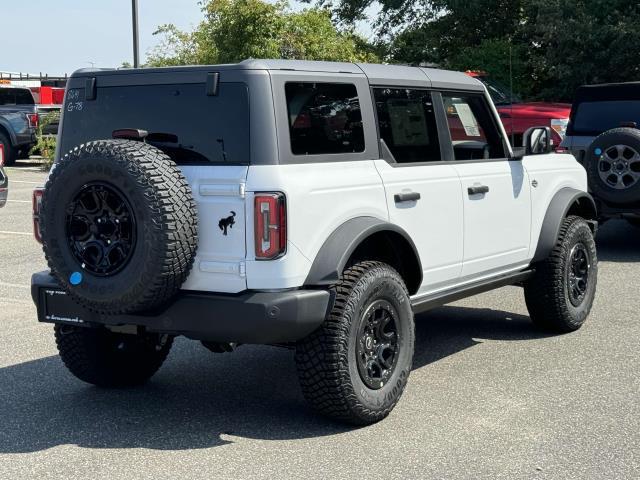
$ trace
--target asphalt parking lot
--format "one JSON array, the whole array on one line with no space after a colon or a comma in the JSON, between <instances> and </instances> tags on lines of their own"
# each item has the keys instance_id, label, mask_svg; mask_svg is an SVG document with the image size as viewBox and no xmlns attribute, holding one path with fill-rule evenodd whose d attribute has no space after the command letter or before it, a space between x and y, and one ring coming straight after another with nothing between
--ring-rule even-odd
<instances>
[{"instance_id":1,"label":"asphalt parking lot","mask_svg":"<svg viewBox=\"0 0 640 480\"><path fill-rule=\"evenodd\" d=\"M224 478L376 478L519 479L637 478L640 467L640 315L640 230L618 221L603 225L599 235L600 275L596 302L589 321L579 332L561 336L543 335L530 325L520 288L510 287L479 296L418 316L415 366L402 401L386 421L356 430L317 417L307 408L297 384L292 352L279 348L246 346L231 354L212 354L195 342L178 340L166 364L147 386L130 390L108 391L82 384L68 373L57 356L51 326L37 324L29 290L30 273L46 268L41 249L31 235L31 189L46 177L37 165L24 164L7 169L10 180L9 204L0 211L0 381L0 479L44 478L153 478L213 479Z\"/></svg>"}]
</instances>

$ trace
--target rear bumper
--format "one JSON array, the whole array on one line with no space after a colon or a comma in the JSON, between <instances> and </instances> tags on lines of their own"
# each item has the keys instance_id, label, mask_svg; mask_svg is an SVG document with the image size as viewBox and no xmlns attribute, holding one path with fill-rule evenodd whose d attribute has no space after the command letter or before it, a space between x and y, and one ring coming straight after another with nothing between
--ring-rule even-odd
<instances>
[{"instance_id":1,"label":"rear bumper","mask_svg":"<svg viewBox=\"0 0 640 480\"><path fill-rule=\"evenodd\" d=\"M325 318L330 304L330 293L325 290L293 290L274 292L263 292L249 291L234 295L181 291L169 305L160 311L130 315L104 315L89 311L71 299L47 271L33 274L31 288L32 298L37 307L39 322L64 324L88 327L134 325L155 332L182 335L190 338L215 342L231 342L265 344L292 342L302 339L321 325Z\"/></svg>"}]
</instances>

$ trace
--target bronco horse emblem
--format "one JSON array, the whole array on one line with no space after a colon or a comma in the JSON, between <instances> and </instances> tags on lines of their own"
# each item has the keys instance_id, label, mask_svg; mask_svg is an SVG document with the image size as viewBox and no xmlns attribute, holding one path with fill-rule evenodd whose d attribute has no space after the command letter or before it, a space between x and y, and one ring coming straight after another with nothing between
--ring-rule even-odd
<instances>
[{"instance_id":1,"label":"bronco horse emblem","mask_svg":"<svg viewBox=\"0 0 640 480\"><path fill-rule=\"evenodd\" d=\"M219 228L223 231L223 235L227 236L227 232L228 228L233 228L231 227L235 224L235 220L236 212L232 211L230 211L231 215L227 217L220 220L218 224Z\"/></svg>"}]
</instances>

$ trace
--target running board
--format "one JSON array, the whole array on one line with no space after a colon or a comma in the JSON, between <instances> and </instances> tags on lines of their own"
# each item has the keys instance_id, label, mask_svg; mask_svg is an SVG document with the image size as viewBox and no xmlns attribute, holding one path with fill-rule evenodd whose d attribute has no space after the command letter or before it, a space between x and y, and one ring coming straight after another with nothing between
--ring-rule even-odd
<instances>
[{"instance_id":1,"label":"running board","mask_svg":"<svg viewBox=\"0 0 640 480\"><path fill-rule=\"evenodd\" d=\"M497 277L441 292L412 299L412 306L414 313L418 313L433 309L452 302L505 286L517 284L531 277L534 272L532 269L518 272Z\"/></svg>"}]
</instances>

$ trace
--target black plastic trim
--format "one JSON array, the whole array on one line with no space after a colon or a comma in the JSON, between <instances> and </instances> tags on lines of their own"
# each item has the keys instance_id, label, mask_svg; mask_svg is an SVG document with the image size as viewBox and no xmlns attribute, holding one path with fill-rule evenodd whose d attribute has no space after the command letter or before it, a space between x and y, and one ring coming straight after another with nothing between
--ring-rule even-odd
<instances>
[{"instance_id":1,"label":"black plastic trim","mask_svg":"<svg viewBox=\"0 0 640 480\"><path fill-rule=\"evenodd\" d=\"M85 83L85 101L94 101L97 97L97 81L95 77L89 77L91 78L86 78Z\"/></svg>"},{"instance_id":2,"label":"black plastic trim","mask_svg":"<svg viewBox=\"0 0 640 480\"><path fill-rule=\"evenodd\" d=\"M206 83L206 96L217 96L218 92L219 83L219 79L220 75L219 72L212 72L207 74Z\"/></svg>"},{"instance_id":3,"label":"black plastic trim","mask_svg":"<svg viewBox=\"0 0 640 480\"><path fill-rule=\"evenodd\" d=\"M320 326L325 319L331 303L331 293L326 290L289 290L274 292L246 291L239 294L214 294L205 292L182 291L162 310L132 315L104 315L92 312L77 304L68 296L49 271L33 274L31 290L33 300L37 307L39 322L92 327L132 325L156 332L180 335L195 339L217 342L232 342L266 344L293 342L304 338Z\"/></svg>"},{"instance_id":4,"label":"black plastic trim","mask_svg":"<svg viewBox=\"0 0 640 480\"><path fill-rule=\"evenodd\" d=\"M412 305L414 313L418 313L430 310L455 301L509 285L515 285L528 279L534 272L533 270L525 270L470 284L465 286L431 295L428 295L416 298L412 298Z\"/></svg>"},{"instance_id":5,"label":"black plastic trim","mask_svg":"<svg viewBox=\"0 0 640 480\"><path fill-rule=\"evenodd\" d=\"M412 248L419 273L418 287L422 281L422 267L417 249L409 234L397 225L372 217L355 217L344 223L333 232L327 239L316 256L305 282L306 286L324 286L333 284L337 282L349 259L358 246L368 237L378 232L388 231L396 233L402 236Z\"/></svg>"},{"instance_id":6,"label":"black plastic trim","mask_svg":"<svg viewBox=\"0 0 640 480\"><path fill-rule=\"evenodd\" d=\"M532 263L546 259L556 244L562 223L566 217L570 209L576 202L583 201L587 202L588 207L591 211L591 218L584 219L596 222L597 218L597 209L593 198L586 192L567 187L559 190L552 199L548 207L544 218Z\"/></svg>"}]
</instances>

